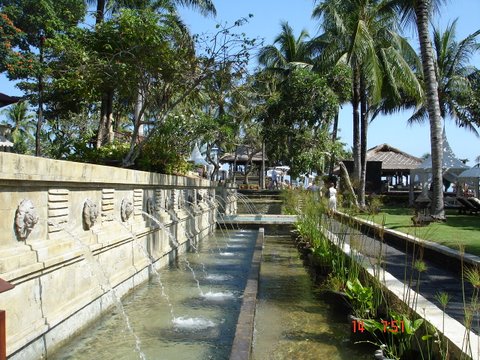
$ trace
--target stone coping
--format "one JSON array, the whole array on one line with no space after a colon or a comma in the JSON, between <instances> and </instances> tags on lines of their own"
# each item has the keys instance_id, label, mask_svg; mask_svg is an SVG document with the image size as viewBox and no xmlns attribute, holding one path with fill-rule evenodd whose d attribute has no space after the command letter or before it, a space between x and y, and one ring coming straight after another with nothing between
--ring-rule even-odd
<instances>
[{"instance_id":1,"label":"stone coping","mask_svg":"<svg viewBox=\"0 0 480 360\"><path fill-rule=\"evenodd\" d=\"M442 311L440 308L407 286L388 272L381 268L380 274L378 267L375 268L364 255L352 249L349 244L342 242L337 236L326 229L322 228L327 237L332 243L341 248L345 255L352 258L360 264L372 278L381 279L380 284L400 301L404 303L407 292L410 299L416 299L416 308L414 309L406 303L417 315L436 328L438 332L443 334L446 338L456 349L452 349L452 346L448 346L450 350L455 350L464 354L464 352L470 350L473 359L480 359L480 337L470 330L467 330L465 326L458 321ZM470 342L468 346L466 342L467 336ZM462 355L458 354L461 359Z\"/></svg>"},{"instance_id":2,"label":"stone coping","mask_svg":"<svg viewBox=\"0 0 480 360\"><path fill-rule=\"evenodd\" d=\"M262 215L248 214L244 214L240 215L231 215L220 217L217 221L224 224L242 224L265 225L271 224L280 225L290 225L295 223L297 219L297 215L276 215L266 214Z\"/></svg>"},{"instance_id":3,"label":"stone coping","mask_svg":"<svg viewBox=\"0 0 480 360\"><path fill-rule=\"evenodd\" d=\"M162 185L173 187L213 187L214 183L205 179L182 176L169 175L93 164L49 159L11 153L0 152L0 182L11 181L26 181L68 183L111 184Z\"/></svg>"},{"instance_id":4,"label":"stone coping","mask_svg":"<svg viewBox=\"0 0 480 360\"><path fill-rule=\"evenodd\" d=\"M467 264L475 266L480 266L480 257L472 254L466 253L463 254L459 251L440 244L407 234L392 229L384 228L380 225L369 220L366 220L337 211L336 216L345 219L350 219L362 226L373 230L377 233L381 231L384 233L384 239L389 242L404 244L406 242L418 245L428 250L424 255L428 256L430 252L429 258L442 264L448 264L452 270L459 271L461 263Z\"/></svg>"},{"instance_id":5,"label":"stone coping","mask_svg":"<svg viewBox=\"0 0 480 360\"><path fill-rule=\"evenodd\" d=\"M243 299L238 320L234 339L229 360L246 360L250 359L254 332L254 323L260 272L262 257L264 238L264 229L260 227L257 237L249 275L243 296Z\"/></svg>"}]
</instances>

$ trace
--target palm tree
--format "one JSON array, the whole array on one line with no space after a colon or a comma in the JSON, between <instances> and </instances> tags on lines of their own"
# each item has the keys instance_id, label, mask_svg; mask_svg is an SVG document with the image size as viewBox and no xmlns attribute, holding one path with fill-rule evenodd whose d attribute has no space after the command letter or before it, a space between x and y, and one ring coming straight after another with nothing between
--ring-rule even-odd
<instances>
[{"instance_id":1,"label":"palm tree","mask_svg":"<svg viewBox=\"0 0 480 360\"><path fill-rule=\"evenodd\" d=\"M36 128L34 117L29 111L29 106L27 101L23 101L12 105L1 112L6 117L6 121L2 121L2 125L6 125L12 128L11 132L14 145L14 150L21 153L25 153L28 152L28 142L33 142L34 137L33 134Z\"/></svg>"},{"instance_id":2,"label":"palm tree","mask_svg":"<svg viewBox=\"0 0 480 360\"><path fill-rule=\"evenodd\" d=\"M352 69L352 96L351 100L353 109L353 134L354 178L357 183L360 206L365 207L366 162L367 134L370 114L380 103L387 87L389 91L389 96L399 97L402 90L414 95L422 91L409 64L403 56L405 52L413 52L407 41L396 33L396 16L388 1L362 0L327 0L316 6L313 12L313 18L323 18L322 26L325 33L318 38L319 43L328 44L323 47L321 55L327 64L345 60Z\"/></svg>"},{"instance_id":3,"label":"palm tree","mask_svg":"<svg viewBox=\"0 0 480 360\"><path fill-rule=\"evenodd\" d=\"M480 166L480 155L478 155L475 159L475 166Z\"/></svg>"},{"instance_id":4,"label":"palm tree","mask_svg":"<svg viewBox=\"0 0 480 360\"><path fill-rule=\"evenodd\" d=\"M434 58L434 53L429 32L429 24L432 12L438 10L439 6L446 0L391 0L391 4L395 6L403 21L409 23L415 23L418 32L421 54L423 73L426 92L426 102L430 125L430 132L432 163L433 198L431 204L431 213L434 218L441 220L445 219L443 192L442 170L443 154L442 120L439 97L437 76Z\"/></svg>"},{"instance_id":5,"label":"palm tree","mask_svg":"<svg viewBox=\"0 0 480 360\"><path fill-rule=\"evenodd\" d=\"M303 29L300 33L298 37L295 37L294 32L288 22L283 21L281 24L281 31L274 40L273 45L268 45L259 50L258 59L259 64L270 70L280 72L284 74L294 67L311 67L311 48L308 41L309 35L307 31Z\"/></svg>"},{"instance_id":6,"label":"palm tree","mask_svg":"<svg viewBox=\"0 0 480 360\"><path fill-rule=\"evenodd\" d=\"M468 64L472 54L479 49L480 44L476 41L476 37L480 34L480 29L458 42L455 39L456 26L457 20L454 22L448 25L444 32L435 27L433 29L433 45L436 57L435 58L436 72L438 79L438 94L441 115L443 119L449 117L454 120L459 127L464 127L478 135L477 129L470 119L466 118L463 113L462 104L462 100L467 97L472 90L472 85L469 78L477 70ZM428 118L427 104L424 102L407 121L412 122L425 122Z\"/></svg>"}]
</instances>

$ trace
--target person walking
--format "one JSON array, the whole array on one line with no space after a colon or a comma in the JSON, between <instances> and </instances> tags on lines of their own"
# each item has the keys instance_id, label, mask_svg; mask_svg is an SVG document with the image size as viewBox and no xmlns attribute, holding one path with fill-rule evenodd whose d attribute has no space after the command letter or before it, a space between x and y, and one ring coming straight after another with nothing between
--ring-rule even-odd
<instances>
[{"instance_id":1,"label":"person walking","mask_svg":"<svg viewBox=\"0 0 480 360\"><path fill-rule=\"evenodd\" d=\"M334 184L332 181L328 190L328 215L331 216L336 210L337 205L337 201L336 197L337 191L335 188Z\"/></svg>"}]
</instances>

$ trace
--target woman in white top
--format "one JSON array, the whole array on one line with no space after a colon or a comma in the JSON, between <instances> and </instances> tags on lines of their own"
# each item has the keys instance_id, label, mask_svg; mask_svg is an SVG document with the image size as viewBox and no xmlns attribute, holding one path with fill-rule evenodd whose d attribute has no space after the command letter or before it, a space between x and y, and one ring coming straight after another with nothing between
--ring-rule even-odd
<instances>
[{"instance_id":1,"label":"woman in white top","mask_svg":"<svg viewBox=\"0 0 480 360\"><path fill-rule=\"evenodd\" d=\"M328 190L328 198L329 196L328 202L328 206L329 214L331 214L335 211L336 211L337 200L336 199L337 190L335 188L333 183L330 183L330 186Z\"/></svg>"}]
</instances>

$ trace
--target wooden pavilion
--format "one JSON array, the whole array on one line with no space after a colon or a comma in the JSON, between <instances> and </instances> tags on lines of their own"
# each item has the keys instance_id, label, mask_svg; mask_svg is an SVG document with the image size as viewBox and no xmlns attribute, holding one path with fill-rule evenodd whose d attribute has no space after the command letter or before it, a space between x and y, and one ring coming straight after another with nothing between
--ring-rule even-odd
<instances>
[{"instance_id":1,"label":"wooden pavilion","mask_svg":"<svg viewBox=\"0 0 480 360\"><path fill-rule=\"evenodd\" d=\"M262 150L258 150L245 145L241 145L237 147L235 152L227 153L220 157L220 163L225 164L229 164L232 172L229 177L241 178L243 175L245 178L245 182L251 180L251 182L260 184L261 178L262 161L268 161L267 156L263 154ZM248 179L244 174L248 173Z\"/></svg>"},{"instance_id":2,"label":"wooden pavilion","mask_svg":"<svg viewBox=\"0 0 480 360\"><path fill-rule=\"evenodd\" d=\"M382 144L367 150L367 159L366 190L369 192L386 192L390 190L403 190L408 191L411 180L410 175L411 171L421 165L422 159L411 155L387 144ZM353 172L353 160L344 161L344 162L350 174Z\"/></svg>"},{"instance_id":3,"label":"wooden pavilion","mask_svg":"<svg viewBox=\"0 0 480 360\"><path fill-rule=\"evenodd\" d=\"M409 154L402 151L387 144L382 144L367 150L367 161L381 161L381 177L385 179L389 187L393 187L399 190L407 190L411 181L410 176L412 170L418 167L422 160L422 159Z\"/></svg>"}]
</instances>

